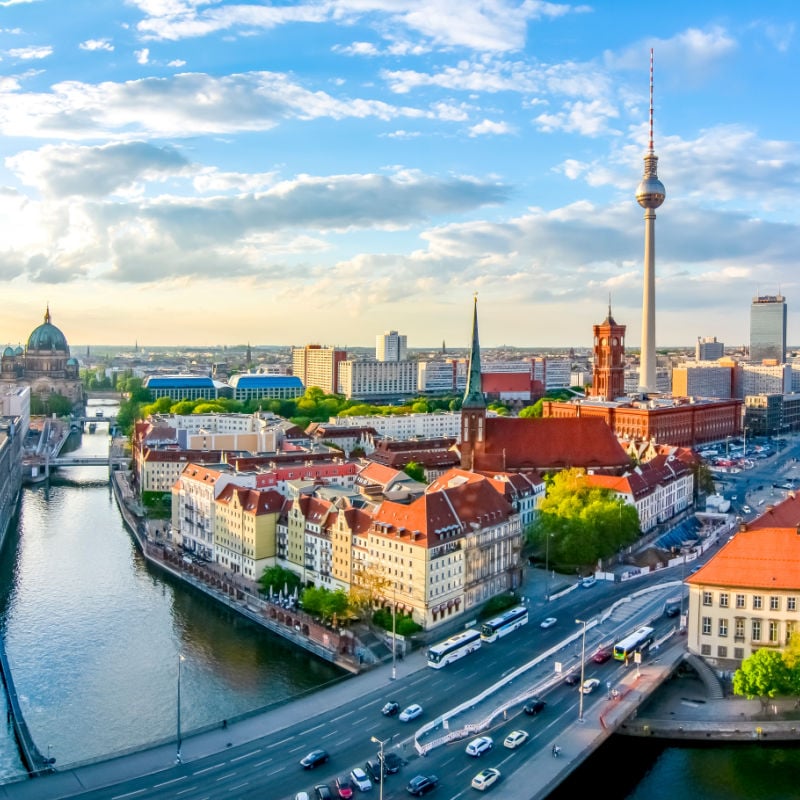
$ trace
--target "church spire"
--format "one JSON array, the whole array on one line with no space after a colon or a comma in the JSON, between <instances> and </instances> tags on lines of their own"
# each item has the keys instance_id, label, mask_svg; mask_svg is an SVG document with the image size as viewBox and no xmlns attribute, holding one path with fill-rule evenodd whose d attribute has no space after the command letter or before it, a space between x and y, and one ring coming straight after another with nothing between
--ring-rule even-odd
<instances>
[{"instance_id":1,"label":"church spire","mask_svg":"<svg viewBox=\"0 0 800 800\"><path fill-rule=\"evenodd\" d=\"M48 301L46 308L46 312L44 318L44 323L49 325L51 321L51 317L49 309L49 303Z\"/></svg>"},{"instance_id":2,"label":"church spire","mask_svg":"<svg viewBox=\"0 0 800 800\"><path fill-rule=\"evenodd\" d=\"M481 377L480 348L478 330L477 305L477 292L474 296L474 303L472 337L470 353L466 388L462 403L462 408L482 409L486 408L485 398L482 390Z\"/></svg>"}]
</instances>

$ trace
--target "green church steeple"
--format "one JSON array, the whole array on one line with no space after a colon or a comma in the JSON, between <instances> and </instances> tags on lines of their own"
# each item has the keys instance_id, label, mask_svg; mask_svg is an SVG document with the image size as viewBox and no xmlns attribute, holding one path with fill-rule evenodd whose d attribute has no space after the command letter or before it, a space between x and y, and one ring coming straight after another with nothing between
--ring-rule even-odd
<instances>
[{"instance_id":1,"label":"green church steeple","mask_svg":"<svg viewBox=\"0 0 800 800\"><path fill-rule=\"evenodd\" d=\"M466 388L462 403L462 408L473 409L486 409L486 404L484 395L482 391L481 374L480 349L478 329L477 306L477 292L474 296L474 303L472 336Z\"/></svg>"}]
</instances>

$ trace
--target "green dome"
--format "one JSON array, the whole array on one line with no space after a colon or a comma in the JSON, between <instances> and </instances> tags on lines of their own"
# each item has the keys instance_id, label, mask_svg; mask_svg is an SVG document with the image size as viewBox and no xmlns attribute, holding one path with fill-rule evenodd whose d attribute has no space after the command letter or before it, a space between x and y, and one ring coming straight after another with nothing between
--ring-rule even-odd
<instances>
[{"instance_id":1,"label":"green dome","mask_svg":"<svg viewBox=\"0 0 800 800\"><path fill-rule=\"evenodd\" d=\"M28 341L27 346L27 351L57 351L68 352L69 349L64 334L55 326L51 324L50 319L49 307L48 307L43 324L37 327L31 334Z\"/></svg>"},{"instance_id":2,"label":"green dome","mask_svg":"<svg viewBox=\"0 0 800 800\"><path fill-rule=\"evenodd\" d=\"M15 352L13 348L11 346L7 346L4 351L3 353L3 357L13 357L15 356Z\"/></svg>"},{"instance_id":3,"label":"green dome","mask_svg":"<svg viewBox=\"0 0 800 800\"><path fill-rule=\"evenodd\" d=\"M19 345L15 348L14 353L15 356L23 355L24 351L22 347Z\"/></svg>"}]
</instances>

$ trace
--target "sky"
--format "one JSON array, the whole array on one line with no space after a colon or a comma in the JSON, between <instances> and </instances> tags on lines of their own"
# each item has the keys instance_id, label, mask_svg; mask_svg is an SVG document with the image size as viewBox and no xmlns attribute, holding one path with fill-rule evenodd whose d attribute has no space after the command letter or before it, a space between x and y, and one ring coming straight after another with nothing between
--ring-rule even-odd
<instances>
[{"instance_id":1,"label":"sky","mask_svg":"<svg viewBox=\"0 0 800 800\"><path fill-rule=\"evenodd\" d=\"M792 0L757 4L741 0L545 2L538 0L334 0L282 2L200 0L0 0L0 342L23 345L47 308L72 345L373 345L378 334L391 328L407 335L409 347L469 345L473 294L477 292L483 346L586 347L610 305L631 349L640 346L644 219L634 198L648 145L650 50L654 51L654 147L667 197L656 219L656 345L691 346L699 337L714 336L732 346L748 342L751 298L781 292L788 299L790 343L799 343L800 173L797 4Z\"/></svg>"}]
</instances>

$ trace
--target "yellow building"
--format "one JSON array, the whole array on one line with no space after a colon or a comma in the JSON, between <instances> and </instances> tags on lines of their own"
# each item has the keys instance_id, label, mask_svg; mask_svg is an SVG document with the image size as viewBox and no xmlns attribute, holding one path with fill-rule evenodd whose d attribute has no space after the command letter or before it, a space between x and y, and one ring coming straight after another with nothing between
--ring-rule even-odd
<instances>
[{"instance_id":1,"label":"yellow building","mask_svg":"<svg viewBox=\"0 0 800 800\"><path fill-rule=\"evenodd\" d=\"M794 631L800 629L800 529L760 527L756 529L739 531L703 568L686 580L689 587L688 648L722 673L737 669L742 661L762 647L782 649Z\"/></svg>"}]
</instances>

